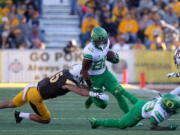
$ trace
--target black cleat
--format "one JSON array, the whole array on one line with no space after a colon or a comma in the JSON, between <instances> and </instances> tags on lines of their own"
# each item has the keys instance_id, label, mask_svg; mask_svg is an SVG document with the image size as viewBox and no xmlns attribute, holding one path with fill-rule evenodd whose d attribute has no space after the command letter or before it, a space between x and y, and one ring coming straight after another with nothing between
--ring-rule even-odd
<instances>
[{"instance_id":1,"label":"black cleat","mask_svg":"<svg viewBox=\"0 0 180 135\"><path fill-rule=\"evenodd\" d=\"M23 119L24 118L19 117L20 112L16 111L15 110L14 115L15 119L17 124L21 122Z\"/></svg>"}]
</instances>

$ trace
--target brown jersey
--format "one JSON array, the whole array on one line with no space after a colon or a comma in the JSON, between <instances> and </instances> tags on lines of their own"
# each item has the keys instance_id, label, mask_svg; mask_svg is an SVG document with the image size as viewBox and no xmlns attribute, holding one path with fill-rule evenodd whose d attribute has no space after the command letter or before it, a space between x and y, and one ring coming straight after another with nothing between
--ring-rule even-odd
<instances>
[{"instance_id":1,"label":"brown jersey","mask_svg":"<svg viewBox=\"0 0 180 135\"><path fill-rule=\"evenodd\" d=\"M38 89L40 93L40 94L44 100L45 99L54 98L61 95L65 95L65 94L70 91L66 89L63 89L62 86L66 84L78 85L76 81L74 80L72 75L69 72L69 70L64 70L62 71L57 73L53 76L49 78L50 77L45 78L38 83Z\"/></svg>"}]
</instances>

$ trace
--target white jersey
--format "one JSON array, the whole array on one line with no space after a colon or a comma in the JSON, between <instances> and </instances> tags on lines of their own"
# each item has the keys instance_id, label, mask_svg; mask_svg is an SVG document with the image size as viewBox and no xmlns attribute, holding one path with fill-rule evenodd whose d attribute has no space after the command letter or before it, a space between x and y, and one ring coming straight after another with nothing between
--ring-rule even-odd
<instances>
[{"instance_id":1,"label":"white jersey","mask_svg":"<svg viewBox=\"0 0 180 135\"><path fill-rule=\"evenodd\" d=\"M142 117L146 119L152 118L158 123L163 122L161 121L167 120L170 116L170 115L166 110L162 108L160 104L160 100L162 99L160 96L159 98L148 102L142 107Z\"/></svg>"},{"instance_id":2,"label":"white jersey","mask_svg":"<svg viewBox=\"0 0 180 135\"><path fill-rule=\"evenodd\" d=\"M93 61L92 65L88 72L89 75L99 75L105 72L106 68L105 62L106 60L106 56L109 50L109 39L107 45L104 50L101 50L94 47L93 43L89 43L83 50L84 59L88 59Z\"/></svg>"},{"instance_id":3,"label":"white jersey","mask_svg":"<svg viewBox=\"0 0 180 135\"><path fill-rule=\"evenodd\" d=\"M178 87L176 88L169 93L175 95L180 96L180 87Z\"/></svg>"}]
</instances>

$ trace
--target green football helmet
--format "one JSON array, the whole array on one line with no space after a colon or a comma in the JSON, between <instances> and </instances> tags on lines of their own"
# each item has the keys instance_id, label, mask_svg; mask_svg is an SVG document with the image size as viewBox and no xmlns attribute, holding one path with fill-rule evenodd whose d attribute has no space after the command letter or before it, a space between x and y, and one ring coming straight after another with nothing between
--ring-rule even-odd
<instances>
[{"instance_id":1,"label":"green football helmet","mask_svg":"<svg viewBox=\"0 0 180 135\"><path fill-rule=\"evenodd\" d=\"M96 27L92 30L91 35L91 40L97 49L104 50L107 45L108 37L108 35L105 29L101 27Z\"/></svg>"},{"instance_id":2,"label":"green football helmet","mask_svg":"<svg viewBox=\"0 0 180 135\"><path fill-rule=\"evenodd\" d=\"M162 97L161 102L161 104L163 108L169 112L173 112L177 111L180 107L180 98L178 96L171 94L166 94Z\"/></svg>"}]
</instances>

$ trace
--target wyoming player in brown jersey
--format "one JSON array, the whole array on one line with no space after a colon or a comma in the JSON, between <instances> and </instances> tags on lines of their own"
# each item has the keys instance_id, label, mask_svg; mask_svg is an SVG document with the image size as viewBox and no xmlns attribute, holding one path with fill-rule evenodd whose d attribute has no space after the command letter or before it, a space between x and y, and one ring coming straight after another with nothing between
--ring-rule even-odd
<instances>
[{"instance_id":1,"label":"wyoming player in brown jersey","mask_svg":"<svg viewBox=\"0 0 180 135\"><path fill-rule=\"evenodd\" d=\"M80 85L82 81L82 78L80 74L81 69L81 65L73 65L71 69L67 70L63 70L60 72L49 78L45 78L37 83L31 83L28 85L19 93L11 100L5 101L0 102L0 109L7 108L11 108L20 107L24 105L25 103L29 103L33 110L34 110L35 114L21 112L15 111L14 115L16 120L16 123L20 123L22 120L24 118L41 123L49 123L51 118L51 115L46 105L43 101L48 99L57 97L58 96L62 96L69 92L70 91L72 91L82 96L89 96L96 97L102 100L108 100L108 95L101 93L90 92L85 88Z\"/></svg>"}]
</instances>

